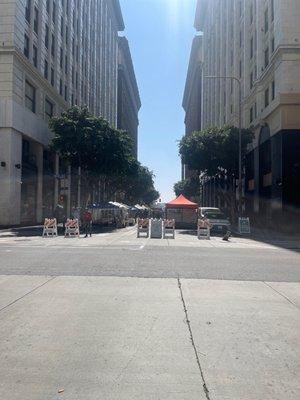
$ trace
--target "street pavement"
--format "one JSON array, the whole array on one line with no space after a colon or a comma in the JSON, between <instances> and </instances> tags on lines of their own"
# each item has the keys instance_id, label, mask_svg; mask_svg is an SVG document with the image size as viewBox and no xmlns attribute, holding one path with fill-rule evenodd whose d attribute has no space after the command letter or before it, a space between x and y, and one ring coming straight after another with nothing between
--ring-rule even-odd
<instances>
[{"instance_id":1,"label":"street pavement","mask_svg":"<svg viewBox=\"0 0 300 400\"><path fill-rule=\"evenodd\" d=\"M0 400L94 400L98 399L127 400L192 400L196 399L223 400L295 400L300 398L300 249L297 240L258 241L251 238L232 238L228 243L215 236L210 241L200 240L191 232L177 231L175 240L137 239L135 228L98 233L91 238L43 238L27 231L1 231L0 237Z\"/></svg>"}]
</instances>

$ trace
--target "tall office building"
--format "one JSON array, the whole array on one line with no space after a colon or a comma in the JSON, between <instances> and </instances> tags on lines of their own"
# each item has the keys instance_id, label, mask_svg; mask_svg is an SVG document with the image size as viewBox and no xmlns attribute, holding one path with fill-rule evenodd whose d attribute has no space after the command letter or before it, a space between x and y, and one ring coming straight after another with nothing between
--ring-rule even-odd
<instances>
[{"instance_id":1,"label":"tall office building","mask_svg":"<svg viewBox=\"0 0 300 400\"><path fill-rule=\"evenodd\" d=\"M51 154L47 149L51 136L47 121L54 115L58 115L72 105L87 106L92 114L104 116L113 126L117 126L118 64L118 32L124 30L124 25L119 0L0 0L0 163L0 225L9 225L42 221L43 215L50 215L60 197L63 201L69 215L72 204L71 192L72 178L70 168L65 168L56 155Z\"/></svg>"},{"instance_id":2,"label":"tall office building","mask_svg":"<svg viewBox=\"0 0 300 400\"><path fill-rule=\"evenodd\" d=\"M194 132L201 130L201 119L202 97L202 67L203 61L202 40L202 36L198 35L193 38L187 75L183 99L182 105L185 112L185 135L189 135ZM182 179L186 179L194 173L184 165L182 165Z\"/></svg>"},{"instance_id":3,"label":"tall office building","mask_svg":"<svg viewBox=\"0 0 300 400\"><path fill-rule=\"evenodd\" d=\"M133 152L135 157L137 157L138 147L138 124L139 126L138 114L141 104L138 88L131 56L128 40L124 37L119 37L118 71L118 102L117 125L118 128L127 131L132 139L133 143Z\"/></svg>"},{"instance_id":4,"label":"tall office building","mask_svg":"<svg viewBox=\"0 0 300 400\"><path fill-rule=\"evenodd\" d=\"M204 76L234 77L241 81L242 109L242 127L252 127L255 133L255 139L250 148L245 161L245 188L246 208L248 213L259 213L269 219L275 215L282 215L283 211L296 212L300 204L300 117L300 0L198 0L195 24L197 30L203 32L203 95L202 126L231 124L238 125L239 96L239 84L232 79L206 79Z\"/></svg>"}]
</instances>

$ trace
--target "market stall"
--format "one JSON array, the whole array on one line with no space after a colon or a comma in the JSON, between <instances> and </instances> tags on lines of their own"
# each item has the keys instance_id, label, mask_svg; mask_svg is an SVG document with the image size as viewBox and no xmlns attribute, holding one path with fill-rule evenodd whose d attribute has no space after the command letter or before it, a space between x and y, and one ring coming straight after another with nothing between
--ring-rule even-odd
<instances>
[{"instance_id":1,"label":"market stall","mask_svg":"<svg viewBox=\"0 0 300 400\"><path fill-rule=\"evenodd\" d=\"M198 211L198 204L192 202L186 198L182 195L180 195L175 199L166 204L165 209L166 219L174 219L176 228L188 229L193 228L191 229L196 229L197 225Z\"/></svg>"}]
</instances>

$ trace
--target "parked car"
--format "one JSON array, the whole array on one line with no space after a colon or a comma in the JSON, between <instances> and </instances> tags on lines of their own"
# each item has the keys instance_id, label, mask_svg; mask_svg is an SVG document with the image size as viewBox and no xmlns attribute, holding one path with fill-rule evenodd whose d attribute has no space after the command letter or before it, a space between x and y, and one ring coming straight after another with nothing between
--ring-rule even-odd
<instances>
[{"instance_id":1,"label":"parked car","mask_svg":"<svg viewBox=\"0 0 300 400\"><path fill-rule=\"evenodd\" d=\"M219 208L203 207L201 208L200 209L200 215L201 217L205 217L209 220L212 225L211 231L213 232L220 233L226 233L229 229L230 231L230 222L228 217L223 213L221 211Z\"/></svg>"},{"instance_id":2,"label":"parked car","mask_svg":"<svg viewBox=\"0 0 300 400\"><path fill-rule=\"evenodd\" d=\"M199 208L200 214L200 216L204 216L204 213L209 212L220 212L222 211L218 208L212 207L201 207Z\"/></svg>"}]
</instances>

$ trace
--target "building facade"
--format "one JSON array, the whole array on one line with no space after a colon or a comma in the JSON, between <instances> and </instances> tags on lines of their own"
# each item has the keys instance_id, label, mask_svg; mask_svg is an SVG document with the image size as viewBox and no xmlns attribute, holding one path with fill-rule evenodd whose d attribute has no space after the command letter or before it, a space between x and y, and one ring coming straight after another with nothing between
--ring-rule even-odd
<instances>
[{"instance_id":1,"label":"building facade","mask_svg":"<svg viewBox=\"0 0 300 400\"><path fill-rule=\"evenodd\" d=\"M182 105L185 112L185 135L189 135L194 132L201 130L202 89L202 58L203 54L202 49L202 36L196 35L193 40L190 57L187 75L184 93ZM182 165L182 180L187 178L193 174L185 165Z\"/></svg>"},{"instance_id":2,"label":"building facade","mask_svg":"<svg viewBox=\"0 0 300 400\"><path fill-rule=\"evenodd\" d=\"M244 188L245 209L248 214L258 214L269 221L276 216L281 216L287 212L298 215L300 202L300 114L300 0L198 0L195 24L197 30L203 32L203 93L202 126L231 124L237 126L239 117L239 84L232 79L207 79L206 76L235 77L241 82L242 112L242 127L252 127L255 133L255 138L245 159Z\"/></svg>"},{"instance_id":3,"label":"building facade","mask_svg":"<svg viewBox=\"0 0 300 400\"><path fill-rule=\"evenodd\" d=\"M117 123L117 127L128 132L133 142L133 152L135 157L137 158L138 150L138 124L139 126L138 114L141 104L138 88L131 56L129 45L127 39L124 37L119 37L118 67L118 102Z\"/></svg>"},{"instance_id":4,"label":"building facade","mask_svg":"<svg viewBox=\"0 0 300 400\"><path fill-rule=\"evenodd\" d=\"M118 32L124 30L124 25L119 0L0 0L0 166L0 225L16 225L42 221L43 216L51 214L60 197L68 215L72 206L71 188L72 176L70 168L64 166L57 156L50 153L47 148L52 134L48 127L48 119L60 113L72 105L87 106L94 115L103 116L112 125L117 127L118 66Z\"/></svg>"}]
</instances>

